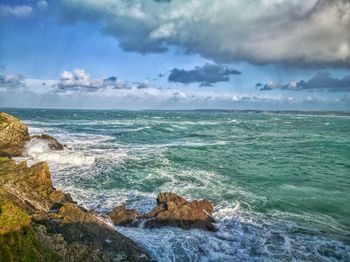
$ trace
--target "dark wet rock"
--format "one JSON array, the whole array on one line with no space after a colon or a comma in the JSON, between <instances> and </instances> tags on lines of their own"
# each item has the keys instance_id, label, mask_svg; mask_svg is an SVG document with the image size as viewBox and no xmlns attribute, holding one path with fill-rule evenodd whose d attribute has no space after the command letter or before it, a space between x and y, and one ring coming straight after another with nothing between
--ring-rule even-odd
<instances>
[{"instance_id":1,"label":"dark wet rock","mask_svg":"<svg viewBox=\"0 0 350 262\"><path fill-rule=\"evenodd\" d=\"M136 226L138 223L137 219L142 217L142 215L138 213L136 209L126 209L124 204L113 209L108 215L112 221L115 225L130 226Z\"/></svg>"},{"instance_id":2,"label":"dark wet rock","mask_svg":"<svg viewBox=\"0 0 350 262\"><path fill-rule=\"evenodd\" d=\"M157 205L153 210L146 214L140 214L134 209L126 209L124 205L118 207L112 210L112 211L109 215L114 224L128 226L137 224L141 220L146 219L145 227L156 227L169 226L180 227L184 229L198 228L204 230L215 231L216 229L213 223L215 222L211 215L213 211L213 205L207 200L195 200L191 202L188 201L182 197L172 193L167 192L165 193L160 193L157 198Z\"/></svg>"},{"instance_id":3,"label":"dark wet rock","mask_svg":"<svg viewBox=\"0 0 350 262\"><path fill-rule=\"evenodd\" d=\"M11 157L20 156L23 151L25 143L30 139L27 126L18 119L8 114L0 112L0 156L4 156Z\"/></svg>"},{"instance_id":4,"label":"dark wet rock","mask_svg":"<svg viewBox=\"0 0 350 262\"><path fill-rule=\"evenodd\" d=\"M55 150L63 150L65 146L58 142L58 140L51 136L46 134L40 134L42 135L37 135L31 136L30 140L40 140L47 141L50 149Z\"/></svg>"}]
</instances>

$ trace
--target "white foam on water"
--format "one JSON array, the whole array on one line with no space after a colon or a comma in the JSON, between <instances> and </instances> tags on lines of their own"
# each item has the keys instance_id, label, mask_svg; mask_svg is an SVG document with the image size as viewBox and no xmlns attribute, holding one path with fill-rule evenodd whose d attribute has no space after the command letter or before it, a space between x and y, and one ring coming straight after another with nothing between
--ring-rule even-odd
<instances>
[{"instance_id":1,"label":"white foam on water","mask_svg":"<svg viewBox=\"0 0 350 262\"><path fill-rule=\"evenodd\" d=\"M33 139L27 143L25 147L25 151L24 155L34 162L45 161L52 163L60 164L64 165L87 166L92 166L95 162L95 156L88 156L77 152L73 152L68 149L58 151L54 150L51 150L49 146L49 142L47 141Z\"/></svg>"},{"instance_id":2,"label":"white foam on water","mask_svg":"<svg viewBox=\"0 0 350 262\"><path fill-rule=\"evenodd\" d=\"M126 202L129 208L135 208L142 212L147 212L156 205L155 198L158 192L149 193L136 190L113 188L106 189L97 184L92 187L86 187L85 181L98 178L102 172L113 171L116 165L123 165L124 161L129 160L141 165L149 158L158 158L163 167L155 168L146 176L134 182L136 186L161 178L165 181L157 190L162 191L171 191L184 196L189 199L201 198L202 194L208 195L215 199L220 199L221 194L238 195L244 199L244 204L237 200L216 202L213 216L216 220L217 232L208 232L196 229L188 230L168 227L154 229L115 227L118 231L128 236L148 251L158 261L311 261L350 261L350 247L331 239L302 232L314 232L312 228L302 228L295 223L289 221L292 215L282 212L266 216L255 212L249 207L267 203L266 199L245 191L237 186L226 185L218 173L201 170L189 170L184 167L174 167L169 164L163 154L170 146L203 146L219 144L226 142L201 143L201 141L179 141L166 144L130 145L118 145L116 139L110 136L75 133L67 133L54 127L31 128L31 133L48 133L48 129L61 142L69 146L64 151L54 151L50 150L47 143L33 143L27 146L27 158L37 161L48 161L51 169L54 185L66 192L71 193L74 199L88 208L103 212L107 212L114 207ZM198 122L176 123L179 127L189 124L207 124L211 123ZM303 214L302 220L312 219L307 214ZM320 223L326 223L328 218L320 218ZM132 124L124 121L123 124L129 128ZM140 126L129 130L141 131ZM95 126L103 123L96 121ZM116 125L123 121L115 121ZM104 124L111 124L109 120ZM73 181L73 175L77 182Z\"/></svg>"},{"instance_id":3,"label":"white foam on water","mask_svg":"<svg viewBox=\"0 0 350 262\"><path fill-rule=\"evenodd\" d=\"M234 119L227 122L230 124L240 124L240 122Z\"/></svg>"}]
</instances>

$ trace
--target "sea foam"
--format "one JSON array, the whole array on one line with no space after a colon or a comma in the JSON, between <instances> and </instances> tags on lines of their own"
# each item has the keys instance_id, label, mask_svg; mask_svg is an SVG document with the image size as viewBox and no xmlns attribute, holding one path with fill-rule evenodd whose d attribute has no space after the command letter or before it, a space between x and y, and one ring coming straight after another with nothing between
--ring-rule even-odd
<instances>
[{"instance_id":1,"label":"sea foam","mask_svg":"<svg viewBox=\"0 0 350 262\"><path fill-rule=\"evenodd\" d=\"M83 154L78 152L74 152L68 149L65 149L61 151L50 150L49 143L48 141L38 140L34 139L27 143L25 151L25 156L36 162L41 161L46 161L55 163L72 165L81 166L92 166L95 162L95 156L87 156Z\"/></svg>"}]
</instances>

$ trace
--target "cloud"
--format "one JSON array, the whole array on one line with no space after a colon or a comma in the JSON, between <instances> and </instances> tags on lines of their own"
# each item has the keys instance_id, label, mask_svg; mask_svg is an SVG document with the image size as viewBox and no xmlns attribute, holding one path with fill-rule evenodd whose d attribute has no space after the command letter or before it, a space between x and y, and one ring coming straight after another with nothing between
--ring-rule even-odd
<instances>
[{"instance_id":1,"label":"cloud","mask_svg":"<svg viewBox=\"0 0 350 262\"><path fill-rule=\"evenodd\" d=\"M208 63L201 67L198 66L191 70L178 69L176 68L172 69L167 81L173 82L177 82L186 84L193 83L200 83L200 86L212 86L213 84L218 82L229 81L229 75L238 75L242 73L235 69L230 68L222 65L210 64Z\"/></svg>"},{"instance_id":2,"label":"cloud","mask_svg":"<svg viewBox=\"0 0 350 262\"><path fill-rule=\"evenodd\" d=\"M236 61L247 61L254 64L280 64L297 67L350 67L350 0L331 1L327 0L254 0L250 1L240 0L204 1L193 0L183 1L177 0L171 1L105 0L95 1L75 0L60 0L63 10L62 15L65 21L70 23L81 20L95 21L100 25L104 33L116 38L121 48L125 50L142 53L161 52L167 51L169 46L179 46L186 52L199 54L216 62L230 63Z\"/></svg>"},{"instance_id":3,"label":"cloud","mask_svg":"<svg viewBox=\"0 0 350 262\"><path fill-rule=\"evenodd\" d=\"M70 91L89 92L95 92L101 89L143 89L152 87L147 81L143 82L138 82L130 83L126 81L119 81L116 76L112 76L107 78L101 79L93 79L84 69L78 68L72 71L64 71L60 76L59 81L51 86L55 92L66 92Z\"/></svg>"},{"instance_id":4,"label":"cloud","mask_svg":"<svg viewBox=\"0 0 350 262\"><path fill-rule=\"evenodd\" d=\"M342 78L334 78L329 72L321 71L314 75L311 79L307 81L303 80L298 80L292 81L286 84L282 84L274 81L270 81L264 85L260 90L274 90L278 89L283 90L293 90L297 91L306 90L323 90L333 92L350 92L350 75L346 76Z\"/></svg>"},{"instance_id":5,"label":"cloud","mask_svg":"<svg viewBox=\"0 0 350 262\"><path fill-rule=\"evenodd\" d=\"M231 90L221 91L197 88L157 88L146 81L132 83L118 80L116 76L106 78L94 79L82 69L76 69L72 71L64 71L58 80L46 80L25 78L19 75L6 74L0 66L0 105L18 107L51 107L74 108L94 108L135 109L206 109L210 108L223 109L311 109L326 109L349 110L349 93L345 93L345 96L325 96L319 93L310 93L306 98L304 93L296 93L292 96L269 92L253 94Z\"/></svg>"},{"instance_id":6,"label":"cloud","mask_svg":"<svg viewBox=\"0 0 350 262\"><path fill-rule=\"evenodd\" d=\"M25 87L25 77L17 74L6 74L4 68L0 67L0 89L3 91L8 91L10 92L15 91L21 88Z\"/></svg>"},{"instance_id":7,"label":"cloud","mask_svg":"<svg viewBox=\"0 0 350 262\"><path fill-rule=\"evenodd\" d=\"M106 88L91 92L82 92L76 93L76 91L36 93L32 92L25 92L17 94L15 100L13 94L6 92L0 94L0 105L8 107L29 107L62 108L121 109L139 110L142 109L238 109L283 110L290 109L296 110L309 109L326 109L349 110L349 96L343 98L345 99L333 98L327 98L314 94L307 97L303 96L297 97L286 96L267 93L256 95L235 92L231 91L225 92L218 92L200 89L192 90L168 89L159 89L155 88L139 89L135 88L129 89L117 89Z\"/></svg>"},{"instance_id":8,"label":"cloud","mask_svg":"<svg viewBox=\"0 0 350 262\"><path fill-rule=\"evenodd\" d=\"M60 79L57 85L59 91L76 90L85 89L83 90L92 91L103 87L103 81L97 80L92 79L89 74L88 74L82 69L78 68L71 72L69 71L65 71L60 75Z\"/></svg>"},{"instance_id":9,"label":"cloud","mask_svg":"<svg viewBox=\"0 0 350 262\"><path fill-rule=\"evenodd\" d=\"M32 14L33 10L32 7L31 7L27 5L18 5L14 6L6 5L0 5L0 16L12 16L20 18L24 18L28 17Z\"/></svg>"},{"instance_id":10,"label":"cloud","mask_svg":"<svg viewBox=\"0 0 350 262\"><path fill-rule=\"evenodd\" d=\"M42 10L46 10L48 8L48 4L47 1L43 0L38 0L37 3L38 8Z\"/></svg>"}]
</instances>

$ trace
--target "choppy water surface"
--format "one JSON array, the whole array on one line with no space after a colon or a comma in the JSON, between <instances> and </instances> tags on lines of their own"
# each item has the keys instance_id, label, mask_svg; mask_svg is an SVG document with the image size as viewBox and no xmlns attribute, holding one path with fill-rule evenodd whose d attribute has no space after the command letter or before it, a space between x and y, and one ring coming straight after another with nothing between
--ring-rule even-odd
<instances>
[{"instance_id":1,"label":"choppy water surface","mask_svg":"<svg viewBox=\"0 0 350 262\"><path fill-rule=\"evenodd\" d=\"M215 216L219 231L214 233L197 230L183 230L176 228L150 229L117 227L119 231L133 239L147 250L159 261L350 261L350 116L324 116L289 114L222 112L128 112L110 111L51 110L6 109L28 123L32 134L47 133L56 137L69 148L62 152L50 152L45 144L28 145L28 155L36 161L45 159L49 162L55 186L72 194L77 201L89 208L105 212L123 202L142 211L148 211L154 207L156 194L163 191L172 191L190 199L207 198L215 204Z\"/></svg>"}]
</instances>

